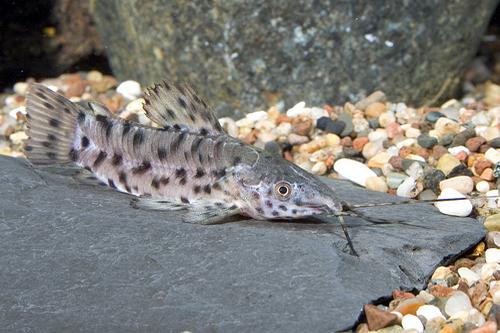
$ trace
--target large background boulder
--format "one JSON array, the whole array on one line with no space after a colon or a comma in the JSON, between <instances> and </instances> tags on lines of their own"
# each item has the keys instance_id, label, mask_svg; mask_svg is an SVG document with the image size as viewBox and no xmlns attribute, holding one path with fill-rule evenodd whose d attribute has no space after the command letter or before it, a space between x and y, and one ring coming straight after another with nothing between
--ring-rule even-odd
<instances>
[{"instance_id":1,"label":"large background boulder","mask_svg":"<svg viewBox=\"0 0 500 333\"><path fill-rule=\"evenodd\" d=\"M71 177L32 169L24 160L0 157L0 331L13 332L216 332L332 332L352 326L360 314L363 304L389 296L394 289L421 289L437 266L449 262L483 238L485 229L475 219L443 216L431 205L396 206L366 210L371 216L407 221L403 224L374 225L358 218L345 218L360 258L347 254L346 242L336 219L326 220L334 223L274 223L266 221L242 220L228 224L206 226L180 223L178 213L136 210L129 206L130 196L103 187L80 184ZM353 203L377 202L401 199L385 194L366 191L347 182L328 179L328 184L334 187L343 199Z\"/></svg>"},{"instance_id":2,"label":"large background boulder","mask_svg":"<svg viewBox=\"0 0 500 333\"><path fill-rule=\"evenodd\" d=\"M186 1L152 0L145 2L130 0L95 1L93 12L113 69L119 79L136 79L147 85L164 78L190 82L222 112L248 111L282 99L289 105L304 99L310 103L340 102L358 98L377 89L383 89L390 98L418 104L433 103L454 92L465 67L475 52L498 0L470 1L455 0L445 1L436 0L393 2L381 0L371 1L287 0L265 1Z\"/></svg>"}]
</instances>

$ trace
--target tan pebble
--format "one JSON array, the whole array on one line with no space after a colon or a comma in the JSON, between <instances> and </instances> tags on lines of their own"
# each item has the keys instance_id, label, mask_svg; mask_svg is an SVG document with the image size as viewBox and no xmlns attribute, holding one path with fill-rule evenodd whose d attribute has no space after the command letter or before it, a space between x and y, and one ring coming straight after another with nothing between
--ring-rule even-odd
<instances>
[{"instance_id":1,"label":"tan pebble","mask_svg":"<svg viewBox=\"0 0 500 333\"><path fill-rule=\"evenodd\" d=\"M316 175L322 175L326 173L327 169L325 162L320 161L316 163L315 163L311 169L311 172Z\"/></svg>"},{"instance_id":2,"label":"tan pebble","mask_svg":"<svg viewBox=\"0 0 500 333\"><path fill-rule=\"evenodd\" d=\"M367 144L369 140L368 137L359 137L352 141L352 147L358 151L362 151L362 150L366 143Z\"/></svg>"},{"instance_id":3,"label":"tan pebble","mask_svg":"<svg viewBox=\"0 0 500 333\"><path fill-rule=\"evenodd\" d=\"M499 214L495 214L487 217L484 223L484 227L489 231L500 231L500 212Z\"/></svg>"},{"instance_id":4,"label":"tan pebble","mask_svg":"<svg viewBox=\"0 0 500 333\"><path fill-rule=\"evenodd\" d=\"M469 331L469 333L496 333L497 331L497 325L496 321L492 320L490 320L488 321L480 327Z\"/></svg>"},{"instance_id":5,"label":"tan pebble","mask_svg":"<svg viewBox=\"0 0 500 333\"><path fill-rule=\"evenodd\" d=\"M417 138L421 133L422 132L418 129L411 127L405 131L405 136L409 138Z\"/></svg>"},{"instance_id":6,"label":"tan pebble","mask_svg":"<svg viewBox=\"0 0 500 333\"><path fill-rule=\"evenodd\" d=\"M372 118L376 118L386 111L386 103L376 102L367 106L366 111L365 109L365 114L368 119Z\"/></svg>"},{"instance_id":7,"label":"tan pebble","mask_svg":"<svg viewBox=\"0 0 500 333\"><path fill-rule=\"evenodd\" d=\"M319 137L308 143L303 144L299 147L299 151L311 153L322 148L326 147L327 143L326 140L320 137Z\"/></svg>"},{"instance_id":8,"label":"tan pebble","mask_svg":"<svg viewBox=\"0 0 500 333\"><path fill-rule=\"evenodd\" d=\"M294 122L293 127L293 132L299 135L303 135L304 136L308 135L312 127L312 120L308 118L306 118L302 117L300 122Z\"/></svg>"},{"instance_id":9,"label":"tan pebble","mask_svg":"<svg viewBox=\"0 0 500 333\"><path fill-rule=\"evenodd\" d=\"M446 175L447 175L457 166L461 164L459 160L455 157L450 154L445 154L441 156L441 157L438 161L436 168L440 170Z\"/></svg>"},{"instance_id":10,"label":"tan pebble","mask_svg":"<svg viewBox=\"0 0 500 333\"><path fill-rule=\"evenodd\" d=\"M340 138L338 135L331 133L329 133L325 135L325 138L328 146L331 147L338 146L340 143Z\"/></svg>"},{"instance_id":11,"label":"tan pebble","mask_svg":"<svg viewBox=\"0 0 500 333\"><path fill-rule=\"evenodd\" d=\"M440 134L438 135L443 136L447 134L456 134L460 132L460 124L455 121L452 120L444 117L441 117L436 121L435 126L435 130Z\"/></svg>"},{"instance_id":12,"label":"tan pebble","mask_svg":"<svg viewBox=\"0 0 500 333\"><path fill-rule=\"evenodd\" d=\"M248 144L253 144L255 143L257 138L256 131L251 130L243 139L244 142Z\"/></svg>"},{"instance_id":13,"label":"tan pebble","mask_svg":"<svg viewBox=\"0 0 500 333\"><path fill-rule=\"evenodd\" d=\"M100 72L96 70L91 70L91 71L87 73L86 79L90 81L101 81L103 78L103 74Z\"/></svg>"},{"instance_id":14,"label":"tan pebble","mask_svg":"<svg viewBox=\"0 0 500 333\"><path fill-rule=\"evenodd\" d=\"M396 119L393 113L391 112L383 112L379 117L379 124L382 128L386 128L387 125L396 121Z\"/></svg>"},{"instance_id":15,"label":"tan pebble","mask_svg":"<svg viewBox=\"0 0 500 333\"><path fill-rule=\"evenodd\" d=\"M24 142L24 141L28 139L28 137L24 131L19 131L14 133L9 136L9 140L12 141L13 144L20 144Z\"/></svg>"},{"instance_id":16,"label":"tan pebble","mask_svg":"<svg viewBox=\"0 0 500 333\"><path fill-rule=\"evenodd\" d=\"M305 136L303 136L293 133L292 133L288 135L287 140L290 144L295 145L303 144L309 141L309 137Z\"/></svg>"},{"instance_id":17,"label":"tan pebble","mask_svg":"<svg viewBox=\"0 0 500 333\"><path fill-rule=\"evenodd\" d=\"M494 180L493 170L491 168L487 168L481 173L480 178L481 178L485 180L490 181Z\"/></svg>"},{"instance_id":18,"label":"tan pebble","mask_svg":"<svg viewBox=\"0 0 500 333\"><path fill-rule=\"evenodd\" d=\"M488 141L490 141L500 136L500 129L499 129L496 127L488 127L484 134L484 138Z\"/></svg>"},{"instance_id":19,"label":"tan pebble","mask_svg":"<svg viewBox=\"0 0 500 333\"><path fill-rule=\"evenodd\" d=\"M365 159L369 159L376 155L377 153L383 149L383 145L382 142L376 141L378 142L369 142L363 146L362 154Z\"/></svg>"},{"instance_id":20,"label":"tan pebble","mask_svg":"<svg viewBox=\"0 0 500 333\"><path fill-rule=\"evenodd\" d=\"M371 176L373 177L368 177L366 180L366 188L373 191L382 192L387 192L388 188L388 187L383 177L377 177Z\"/></svg>"},{"instance_id":21,"label":"tan pebble","mask_svg":"<svg viewBox=\"0 0 500 333\"><path fill-rule=\"evenodd\" d=\"M471 192L474 188L474 184L472 178L467 176L458 176L452 178L446 179L440 182L439 185L440 189L442 190L446 188L452 188L464 194L467 194Z\"/></svg>"},{"instance_id":22,"label":"tan pebble","mask_svg":"<svg viewBox=\"0 0 500 333\"><path fill-rule=\"evenodd\" d=\"M389 161L391 157L389 153L385 151L381 151L371 158L367 163L368 167L373 168L382 168L385 164L389 163Z\"/></svg>"},{"instance_id":23,"label":"tan pebble","mask_svg":"<svg viewBox=\"0 0 500 333\"><path fill-rule=\"evenodd\" d=\"M273 106L268 109L267 114L268 119L274 122L276 122L276 121L281 114L275 106Z\"/></svg>"},{"instance_id":24,"label":"tan pebble","mask_svg":"<svg viewBox=\"0 0 500 333\"><path fill-rule=\"evenodd\" d=\"M65 92L65 95L69 98L74 97L78 97L82 95L85 91L85 87L86 87L83 81L76 81L70 84L69 84Z\"/></svg>"},{"instance_id":25,"label":"tan pebble","mask_svg":"<svg viewBox=\"0 0 500 333\"><path fill-rule=\"evenodd\" d=\"M357 109L364 110L370 105L374 103L381 102L385 102L386 100L386 95L381 91L375 91L366 97L356 103L355 106Z\"/></svg>"},{"instance_id":26,"label":"tan pebble","mask_svg":"<svg viewBox=\"0 0 500 333\"><path fill-rule=\"evenodd\" d=\"M443 266L439 266L432 275L431 280L437 280L441 279L444 280L446 276L450 275L452 272L450 268Z\"/></svg>"},{"instance_id":27,"label":"tan pebble","mask_svg":"<svg viewBox=\"0 0 500 333\"><path fill-rule=\"evenodd\" d=\"M400 303L396 309L396 311L400 312L403 316L409 314L416 315L416 312L420 306L424 305L424 303L420 300L416 298L411 298L413 299L407 299Z\"/></svg>"},{"instance_id":28,"label":"tan pebble","mask_svg":"<svg viewBox=\"0 0 500 333\"><path fill-rule=\"evenodd\" d=\"M331 155L330 155L325 162L328 169L331 169L333 166L335 161L335 157Z\"/></svg>"}]
</instances>

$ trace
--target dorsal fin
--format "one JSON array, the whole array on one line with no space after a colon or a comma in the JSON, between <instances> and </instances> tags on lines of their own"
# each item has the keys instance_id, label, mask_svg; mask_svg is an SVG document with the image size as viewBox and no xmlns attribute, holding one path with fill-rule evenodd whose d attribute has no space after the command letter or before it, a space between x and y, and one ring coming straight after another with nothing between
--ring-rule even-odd
<instances>
[{"instance_id":1,"label":"dorsal fin","mask_svg":"<svg viewBox=\"0 0 500 333\"><path fill-rule=\"evenodd\" d=\"M177 85L164 81L146 89L144 99L145 97L144 109L148 117L154 122L163 127L171 126L175 124L184 125L192 129L203 130L216 134L224 132L213 112L201 98L187 85Z\"/></svg>"}]
</instances>

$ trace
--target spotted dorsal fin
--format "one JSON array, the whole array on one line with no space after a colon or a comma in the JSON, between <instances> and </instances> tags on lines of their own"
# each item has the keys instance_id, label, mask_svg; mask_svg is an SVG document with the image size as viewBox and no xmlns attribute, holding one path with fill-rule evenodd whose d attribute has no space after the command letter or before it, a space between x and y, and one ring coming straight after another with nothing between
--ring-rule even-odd
<instances>
[{"instance_id":1,"label":"spotted dorsal fin","mask_svg":"<svg viewBox=\"0 0 500 333\"><path fill-rule=\"evenodd\" d=\"M165 81L146 89L144 99L145 97L144 109L148 117L154 122L163 127L171 126L176 124L180 125L184 125L194 130L206 131L215 134L224 132L213 112L203 100L187 85L178 85Z\"/></svg>"}]
</instances>

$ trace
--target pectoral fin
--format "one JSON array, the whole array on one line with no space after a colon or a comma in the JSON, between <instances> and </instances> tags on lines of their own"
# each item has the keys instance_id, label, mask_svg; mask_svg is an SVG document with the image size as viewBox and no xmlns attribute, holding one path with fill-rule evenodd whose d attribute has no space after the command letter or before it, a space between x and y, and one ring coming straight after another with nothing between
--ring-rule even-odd
<instances>
[{"instance_id":1,"label":"pectoral fin","mask_svg":"<svg viewBox=\"0 0 500 333\"><path fill-rule=\"evenodd\" d=\"M229 203L200 200L192 201L188 203L159 199L155 199L147 197L140 197L132 199L131 206L137 209L167 211L179 211L183 212L180 214L182 222L197 224L212 224L223 223L227 217L235 215L239 213L239 208L235 205Z\"/></svg>"}]
</instances>

